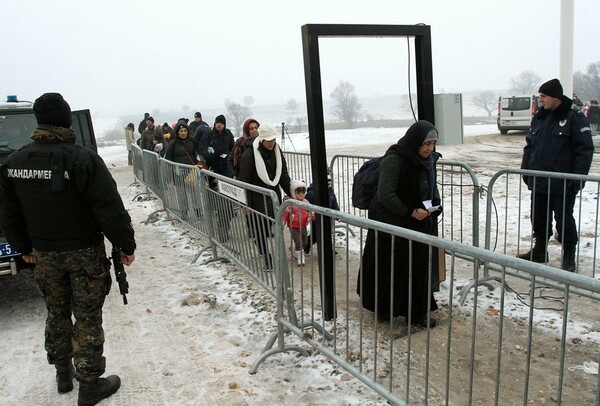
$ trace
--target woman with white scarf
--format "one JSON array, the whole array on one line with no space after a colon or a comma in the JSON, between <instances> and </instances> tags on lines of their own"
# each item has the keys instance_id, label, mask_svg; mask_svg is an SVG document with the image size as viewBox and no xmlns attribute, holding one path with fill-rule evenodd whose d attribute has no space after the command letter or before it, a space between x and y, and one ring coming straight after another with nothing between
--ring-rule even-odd
<instances>
[{"instance_id":1,"label":"woman with white scarf","mask_svg":"<svg viewBox=\"0 0 600 406\"><path fill-rule=\"evenodd\" d=\"M281 189L290 196L290 179L285 158L276 140L278 134L273 128L267 125L261 125L258 136L254 141L251 148L247 148L241 158L238 180L272 190L277 194L280 204L282 200ZM268 271L272 270L272 259L267 246L267 238L271 236L271 227L274 222L275 209L269 200L259 193L248 191L247 198L247 203L250 208L269 217L269 221L262 215L248 216L246 218L250 234L264 260L264 269Z\"/></svg>"}]
</instances>

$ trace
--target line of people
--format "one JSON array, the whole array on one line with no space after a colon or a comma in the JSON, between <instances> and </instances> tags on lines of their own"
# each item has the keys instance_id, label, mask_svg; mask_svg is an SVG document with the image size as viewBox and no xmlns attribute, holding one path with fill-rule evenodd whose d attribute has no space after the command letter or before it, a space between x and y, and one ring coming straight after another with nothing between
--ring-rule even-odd
<instances>
[{"instance_id":1,"label":"line of people","mask_svg":"<svg viewBox=\"0 0 600 406\"><path fill-rule=\"evenodd\" d=\"M587 117L590 124L591 131L591 135L595 136L600 134L600 107L597 99L591 99L583 106L582 111L585 117Z\"/></svg>"},{"instance_id":2,"label":"line of people","mask_svg":"<svg viewBox=\"0 0 600 406\"><path fill-rule=\"evenodd\" d=\"M195 165L200 162L215 173L274 191L281 205L282 199L281 189L287 196L296 197L296 191L291 188L292 180L289 175L285 158L282 151L276 141L278 134L276 130L268 125L261 126L257 119L248 118L243 125L242 136L235 140L232 133L226 126L227 122L224 114L216 117L212 128L202 120L201 112L196 112L192 124L185 119L179 119L172 129L173 135L165 129L161 130L154 125L154 119L147 113L137 129L141 135L139 144L142 149L155 151L161 155L156 149L156 145L161 145L166 160L187 165ZM268 238L272 236L272 221L276 208L260 193L248 191L248 208L258 214L254 216L246 215L246 222L250 236L256 245L263 259L263 268L268 271L273 269L272 255L269 251ZM217 208L218 239L222 242L229 240L229 223L236 213L225 205ZM305 227L297 232L302 239L297 242L297 251L301 252L308 241ZM133 123L126 126L126 136L128 144L133 144Z\"/></svg>"}]
</instances>

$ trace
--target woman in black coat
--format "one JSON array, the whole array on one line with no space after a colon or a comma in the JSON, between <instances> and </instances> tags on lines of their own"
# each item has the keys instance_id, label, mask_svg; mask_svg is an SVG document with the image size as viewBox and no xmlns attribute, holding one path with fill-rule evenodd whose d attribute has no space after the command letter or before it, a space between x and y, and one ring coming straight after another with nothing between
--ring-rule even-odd
<instances>
[{"instance_id":1,"label":"woman in black coat","mask_svg":"<svg viewBox=\"0 0 600 406\"><path fill-rule=\"evenodd\" d=\"M195 165L198 161L196 157L196 153L197 145L195 139L190 135L188 126L182 121L176 125L174 130L175 134L173 138L169 143L165 155L164 159L174 162L187 165ZM176 188L178 207L182 216L186 217L190 215L189 210L190 206L189 199L192 198L191 206L195 208L196 215L200 216L200 203L197 198L193 193L189 193L189 197L185 178L189 172L182 172L180 168L175 167L173 170L173 182ZM190 169L194 171L197 169Z\"/></svg>"},{"instance_id":2,"label":"woman in black coat","mask_svg":"<svg viewBox=\"0 0 600 406\"><path fill-rule=\"evenodd\" d=\"M179 122L174 129L175 134L171 142L170 141L165 154L165 159L174 162L189 165L195 165L198 161L196 157L196 153L197 145L195 140L189 133L189 127L183 122Z\"/></svg>"},{"instance_id":3,"label":"woman in black coat","mask_svg":"<svg viewBox=\"0 0 600 406\"><path fill-rule=\"evenodd\" d=\"M377 194L371 203L368 218L401 227L437 236L437 216L442 210L430 213L423 203L429 200L435 207L441 203L436 185L435 164L439 156L434 150L438 135L437 129L428 121L418 121L412 125L398 142L390 147L381 163ZM395 236L392 252L392 235L381 232L376 233L373 229L368 231L358 279L357 293L361 296L361 303L364 308L376 312L379 320L388 320L392 317L404 316L408 319L410 307L411 322L423 326L427 326L428 304L432 311L438 308L432 293L428 295L430 290L429 277L429 246ZM436 255L433 259L432 271L435 275L432 280L437 280L438 263ZM430 317L429 326L435 326L435 320ZM409 302L409 288L413 298ZM412 246L412 253L408 252Z\"/></svg>"},{"instance_id":4,"label":"woman in black coat","mask_svg":"<svg viewBox=\"0 0 600 406\"><path fill-rule=\"evenodd\" d=\"M277 132L266 124L260 127L259 135L252 141L251 148L246 148L240 161L240 168L238 176L238 180L274 191L281 204L281 188L286 194L291 195L290 186L291 180L288 173L285 157L276 142ZM252 218L248 215L246 219L250 236L258 247L260 253L263 257L265 270L272 270L271 254L268 252L267 239L271 234L271 227L272 223L265 218L274 219L277 207L273 207L270 199L265 198L265 195L248 190L247 197L248 206L257 212L266 215L262 216L257 215Z\"/></svg>"}]
</instances>

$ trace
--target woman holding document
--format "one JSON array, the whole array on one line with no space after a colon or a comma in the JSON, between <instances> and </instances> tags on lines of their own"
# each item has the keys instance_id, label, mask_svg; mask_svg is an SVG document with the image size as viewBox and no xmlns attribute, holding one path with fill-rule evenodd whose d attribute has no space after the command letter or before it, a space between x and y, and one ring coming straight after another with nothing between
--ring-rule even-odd
<instances>
[{"instance_id":1,"label":"woman holding document","mask_svg":"<svg viewBox=\"0 0 600 406\"><path fill-rule=\"evenodd\" d=\"M438 309L429 283L435 284L438 279L437 247L431 248L435 254L430 262L430 246L369 229L359 273L357 290L364 308L375 312L379 320L389 320L393 317L404 316L408 321L409 313L411 323L426 327L435 327L436 320L428 316L428 312ZM442 212L439 193L436 183L436 162L441 155L434 151L438 136L438 131L431 123L422 120L413 124L398 142L390 147L381 163L377 194L369 208L369 218L401 227L437 236L437 216Z\"/></svg>"}]
</instances>

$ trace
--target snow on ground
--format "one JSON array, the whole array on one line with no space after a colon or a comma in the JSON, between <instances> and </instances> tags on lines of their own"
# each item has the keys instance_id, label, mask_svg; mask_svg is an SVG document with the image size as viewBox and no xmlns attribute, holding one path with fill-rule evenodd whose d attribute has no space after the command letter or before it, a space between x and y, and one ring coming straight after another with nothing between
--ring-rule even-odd
<instances>
[{"instance_id":1,"label":"snow on ground","mask_svg":"<svg viewBox=\"0 0 600 406\"><path fill-rule=\"evenodd\" d=\"M130 285L129 304L124 307L116 285L108 296L105 311L107 374L117 373L123 378L123 385L120 391L102 404L111 405L272 405L287 404L382 405L386 404L356 379L318 353L304 358L295 353L278 354L269 358L253 376L247 372L261 352L267 340L276 330L274 300L233 264L211 263L206 265L190 264L203 240L181 225L165 221L144 224L148 214L160 206L159 201L134 199L142 189L133 185L132 169L126 165L127 155L124 145L100 148L100 152L112 172L134 224L138 246L135 262L127 270ZM34 404L59 405L75 403L77 391L62 395L56 393L52 367L46 364L43 343L44 307L41 299L35 291L30 273L25 272L8 280L0 280L3 292L0 301L0 361L5 367L0 370L0 404ZM375 137L382 142L395 142L405 129L358 129L328 132L327 145L365 145L365 130L372 144ZM586 340L598 342L600 334L583 321L574 319L572 333ZM506 294L506 307L513 317L527 317L528 308L513 294ZM484 310L498 304L498 290L479 297L479 307ZM465 126L465 136L497 132L494 126ZM561 313L549 311L542 318L555 321ZM543 323L550 331L556 333L559 321ZM307 146L299 135L294 141L298 150ZM299 343L294 337L289 336L287 343Z\"/></svg>"}]
</instances>

